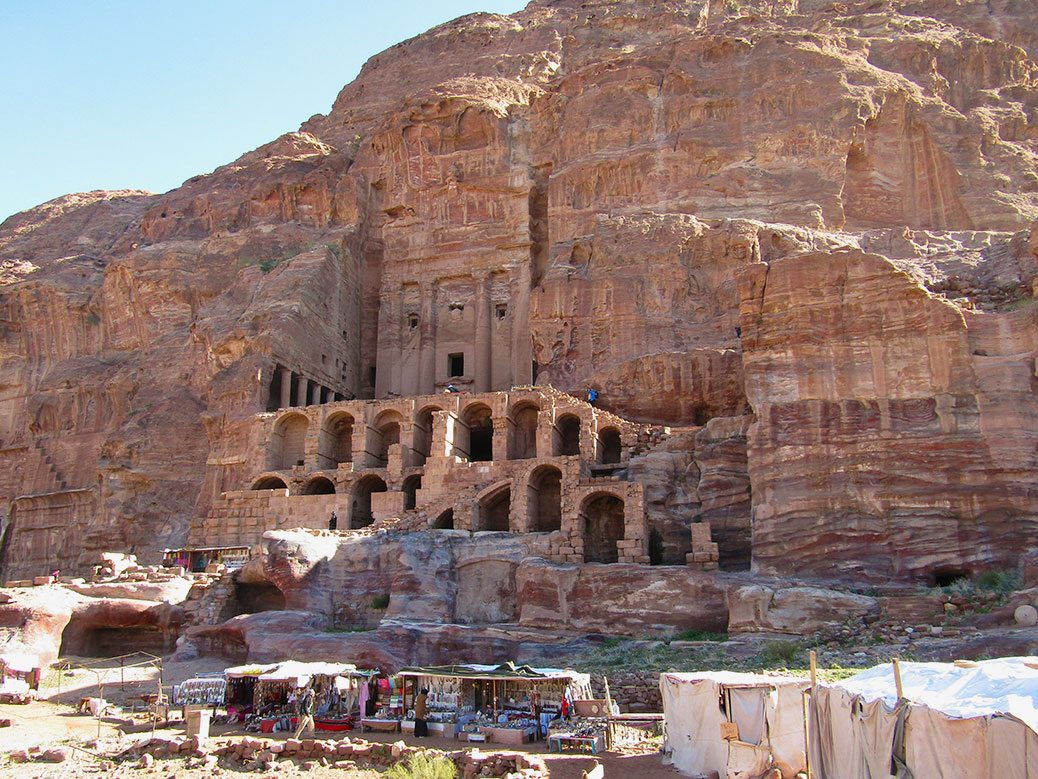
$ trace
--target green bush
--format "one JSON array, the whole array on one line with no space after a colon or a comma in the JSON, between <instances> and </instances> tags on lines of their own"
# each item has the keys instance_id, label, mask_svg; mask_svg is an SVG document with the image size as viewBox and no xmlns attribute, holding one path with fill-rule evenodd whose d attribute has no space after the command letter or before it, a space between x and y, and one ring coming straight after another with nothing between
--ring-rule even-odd
<instances>
[{"instance_id":1,"label":"green bush","mask_svg":"<svg viewBox=\"0 0 1038 779\"><path fill-rule=\"evenodd\" d=\"M1020 587L1020 575L1015 571L989 569L976 576L975 581L977 588L1003 594L1011 593Z\"/></svg>"},{"instance_id":2,"label":"green bush","mask_svg":"<svg viewBox=\"0 0 1038 779\"><path fill-rule=\"evenodd\" d=\"M388 607L390 600L390 594L386 593L375 596L370 603L371 608L378 610L384 610Z\"/></svg>"},{"instance_id":3,"label":"green bush","mask_svg":"<svg viewBox=\"0 0 1038 779\"><path fill-rule=\"evenodd\" d=\"M420 752L414 754L404 763L398 763L390 767L383 775L387 779L456 779L458 775L457 768L453 761L445 756Z\"/></svg>"},{"instance_id":4,"label":"green bush","mask_svg":"<svg viewBox=\"0 0 1038 779\"><path fill-rule=\"evenodd\" d=\"M767 641L759 653L759 659L764 666L779 667L788 667L796 662L801 652L800 646L795 641L777 640Z\"/></svg>"}]
</instances>

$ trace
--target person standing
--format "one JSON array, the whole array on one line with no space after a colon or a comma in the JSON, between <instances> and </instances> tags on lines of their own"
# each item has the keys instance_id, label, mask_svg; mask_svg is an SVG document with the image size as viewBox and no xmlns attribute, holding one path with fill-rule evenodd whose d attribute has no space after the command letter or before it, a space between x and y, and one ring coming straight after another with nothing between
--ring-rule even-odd
<instances>
[{"instance_id":1,"label":"person standing","mask_svg":"<svg viewBox=\"0 0 1038 779\"><path fill-rule=\"evenodd\" d=\"M299 740L305 732L312 738L315 733L315 725L313 715L313 694L309 687L303 690L297 702L298 727L294 737Z\"/></svg>"},{"instance_id":2,"label":"person standing","mask_svg":"<svg viewBox=\"0 0 1038 779\"><path fill-rule=\"evenodd\" d=\"M337 522L338 520L336 510L332 510L328 525L328 529L331 531L335 531L337 528Z\"/></svg>"},{"instance_id":3,"label":"person standing","mask_svg":"<svg viewBox=\"0 0 1038 779\"><path fill-rule=\"evenodd\" d=\"M415 700L414 706L415 726L414 733L415 737L426 737L428 734L428 727L426 722L428 689L423 687Z\"/></svg>"}]
</instances>

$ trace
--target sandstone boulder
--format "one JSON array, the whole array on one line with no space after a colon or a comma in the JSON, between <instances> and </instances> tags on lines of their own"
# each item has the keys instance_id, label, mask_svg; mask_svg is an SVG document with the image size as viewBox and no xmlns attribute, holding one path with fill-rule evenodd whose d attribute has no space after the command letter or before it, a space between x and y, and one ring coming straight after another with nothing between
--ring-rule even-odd
<instances>
[{"instance_id":1,"label":"sandstone boulder","mask_svg":"<svg viewBox=\"0 0 1038 779\"><path fill-rule=\"evenodd\" d=\"M879 611L879 604L876 599L867 596L841 592L814 587L793 586L789 587L773 587L762 585L747 584L735 587L728 592L729 621L727 628L730 633L749 632L771 632L801 635L817 631L828 625L838 624L849 619L857 619Z\"/></svg>"}]
</instances>

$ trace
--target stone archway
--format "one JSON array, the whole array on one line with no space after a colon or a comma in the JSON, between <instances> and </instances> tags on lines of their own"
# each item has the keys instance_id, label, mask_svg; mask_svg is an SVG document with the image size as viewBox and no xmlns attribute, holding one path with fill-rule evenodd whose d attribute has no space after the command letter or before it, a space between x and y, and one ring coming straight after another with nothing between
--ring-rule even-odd
<instances>
[{"instance_id":1,"label":"stone archway","mask_svg":"<svg viewBox=\"0 0 1038 779\"><path fill-rule=\"evenodd\" d=\"M580 454L580 444L581 422L579 416L572 414L566 414L557 419L554 440L554 456L571 456Z\"/></svg>"},{"instance_id":2,"label":"stone archway","mask_svg":"<svg viewBox=\"0 0 1038 779\"><path fill-rule=\"evenodd\" d=\"M533 403L528 401L519 405L512 413L513 425L510 429L509 454L509 459L531 459L537 457L537 429L540 411L539 407Z\"/></svg>"},{"instance_id":3,"label":"stone archway","mask_svg":"<svg viewBox=\"0 0 1038 779\"><path fill-rule=\"evenodd\" d=\"M476 403L467 407L463 414L462 420L468 431L468 458L470 462L487 461L493 461L493 427L492 412L489 407L481 403Z\"/></svg>"},{"instance_id":4,"label":"stone archway","mask_svg":"<svg viewBox=\"0 0 1038 779\"><path fill-rule=\"evenodd\" d=\"M492 489L479 499L477 514L478 519L474 530L487 531L509 532L511 530L510 521L511 493L510 482Z\"/></svg>"},{"instance_id":5,"label":"stone archway","mask_svg":"<svg viewBox=\"0 0 1038 779\"><path fill-rule=\"evenodd\" d=\"M530 532L552 532L561 528L561 486L562 472L554 466L540 466L531 473L527 488L527 502L528 528Z\"/></svg>"},{"instance_id":6,"label":"stone archway","mask_svg":"<svg viewBox=\"0 0 1038 779\"><path fill-rule=\"evenodd\" d=\"M305 415L297 412L287 414L278 419L274 426L267 454L267 470L288 470L297 465L303 465L305 461L305 447L309 421Z\"/></svg>"},{"instance_id":7,"label":"stone archway","mask_svg":"<svg viewBox=\"0 0 1038 779\"><path fill-rule=\"evenodd\" d=\"M256 480L251 487L252 490L264 490L287 489L287 485L284 480L277 476L263 476Z\"/></svg>"},{"instance_id":8,"label":"stone archway","mask_svg":"<svg viewBox=\"0 0 1038 779\"><path fill-rule=\"evenodd\" d=\"M431 527L435 530L439 530L454 529L454 512L452 507L444 511L436 518Z\"/></svg>"},{"instance_id":9,"label":"stone archway","mask_svg":"<svg viewBox=\"0 0 1038 779\"><path fill-rule=\"evenodd\" d=\"M417 500L417 491L421 488L422 482L422 476L419 474L413 474L405 479L402 486L402 490L405 496L404 505L404 510L415 509Z\"/></svg>"},{"instance_id":10,"label":"stone archway","mask_svg":"<svg viewBox=\"0 0 1038 779\"><path fill-rule=\"evenodd\" d=\"M353 416L346 412L336 412L327 418L321 431L319 446L319 467L323 469L332 469L343 463L351 462L353 458L353 433L355 420Z\"/></svg>"},{"instance_id":11,"label":"stone archway","mask_svg":"<svg viewBox=\"0 0 1038 779\"><path fill-rule=\"evenodd\" d=\"M336 494L335 485L329 478L322 476L317 476L304 483L300 489L300 494L305 495L313 495Z\"/></svg>"},{"instance_id":12,"label":"stone archway","mask_svg":"<svg viewBox=\"0 0 1038 779\"><path fill-rule=\"evenodd\" d=\"M595 493L585 498L580 507L580 521L584 536L584 562L617 563L619 558L618 542L624 539L625 511L624 501L611 493Z\"/></svg>"},{"instance_id":13,"label":"stone archway","mask_svg":"<svg viewBox=\"0 0 1038 779\"><path fill-rule=\"evenodd\" d=\"M372 456L372 464L376 467L385 467L388 463L388 453L391 446L400 442L400 433L402 418L399 412L392 410L384 412L376 419L372 436L372 445L369 449Z\"/></svg>"},{"instance_id":14,"label":"stone archway","mask_svg":"<svg viewBox=\"0 0 1038 779\"><path fill-rule=\"evenodd\" d=\"M351 502L350 529L357 529L371 525L374 520L371 508L371 494L378 492L386 492L388 488L385 481L381 477L371 474L360 479L355 486Z\"/></svg>"},{"instance_id":15,"label":"stone archway","mask_svg":"<svg viewBox=\"0 0 1038 779\"><path fill-rule=\"evenodd\" d=\"M616 428L610 427L599 431L598 439L599 461L602 464L616 464L621 463L622 445L620 432Z\"/></svg>"}]
</instances>

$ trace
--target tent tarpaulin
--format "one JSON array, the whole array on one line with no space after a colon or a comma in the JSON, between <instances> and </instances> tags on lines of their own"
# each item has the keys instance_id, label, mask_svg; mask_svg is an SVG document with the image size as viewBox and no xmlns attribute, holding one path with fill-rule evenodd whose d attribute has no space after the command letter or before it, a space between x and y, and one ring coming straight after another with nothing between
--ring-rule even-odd
<instances>
[{"instance_id":1,"label":"tent tarpaulin","mask_svg":"<svg viewBox=\"0 0 1038 779\"><path fill-rule=\"evenodd\" d=\"M759 776L772 766L779 768L784 777L791 777L804 768L805 758L802 693L810 684L803 679L728 672L696 674L666 673L661 675L660 681L667 735L667 744L673 765L684 773L703 774L716 771L721 778L740 779ZM739 740L726 740L722 733L722 724L735 723L739 728Z\"/></svg>"},{"instance_id":2,"label":"tent tarpaulin","mask_svg":"<svg viewBox=\"0 0 1038 779\"><path fill-rule=\"evenodd\" d=\"M811 756L813 772L822 779L890 778L892 754L904 755L905 766L918 778L967 779L982 776L1003 779L1038 779L1038 734L1034 729L1038 704L1038 672L1034 657L998 659L960 665L947 663L900 663L904 699L900 711L895 710L897 696L892 665L877 666L848 679L816 690L811 710ZM899 742L896 726L899 713L904 720L903 737Z\"/></svg>"}]
</instances>

